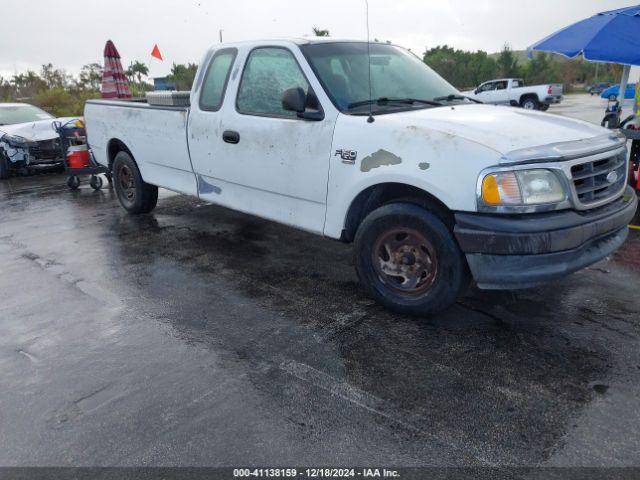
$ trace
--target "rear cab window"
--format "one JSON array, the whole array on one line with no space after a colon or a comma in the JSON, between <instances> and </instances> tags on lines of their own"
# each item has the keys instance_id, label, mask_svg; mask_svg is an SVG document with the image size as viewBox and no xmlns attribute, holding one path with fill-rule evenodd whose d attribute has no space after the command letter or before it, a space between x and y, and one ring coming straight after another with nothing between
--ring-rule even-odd
<instances>
[{"instance_id":1,"label":"rear cab window","mask_svg":"<svg viewBox=\"0 0 640 480\"><path fill-rule=\"evenodd\" d=\"M200 109L208 111L218 111L222 105L232 66L237 54L237 49L233 48L225 48L216 52L210 61L204 78L199 101Z\"/></svg>"}]
</instances>

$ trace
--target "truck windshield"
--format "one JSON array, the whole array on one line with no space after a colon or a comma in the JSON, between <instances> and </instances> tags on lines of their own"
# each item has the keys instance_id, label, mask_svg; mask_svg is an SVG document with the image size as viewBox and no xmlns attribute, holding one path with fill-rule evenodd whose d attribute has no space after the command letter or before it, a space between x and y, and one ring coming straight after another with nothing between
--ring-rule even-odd
<instances>
[{"instance_id":1,"label":"truck windshield","mask_svg":"<svg viewBox=\"0 0 640 480\"><path fill-rule=\"evenodd\" d=\"M43 110L31 105L25 104L23 105L0 105L0 125L10 125L51 119L55 118Z\"/></svg>"},{"instance_id":2,"label":"truck windshield","mask_svg":"<svg viewBox=\"0 0 640 480\"><path fill-rule=\"evenodd\" d=\"M303 45L300 47L332 101L340 111L352 114L364 114L368 112L370 102L374 113L381 113L403 109L430 108L441 104L433 99L452 101L464 101L457 90L420 60L408 51L392 45L375 43L370 43L371 59L371 97L369 90L369 62L366 42L336 42Z\"/></svg>"}]
</instances>

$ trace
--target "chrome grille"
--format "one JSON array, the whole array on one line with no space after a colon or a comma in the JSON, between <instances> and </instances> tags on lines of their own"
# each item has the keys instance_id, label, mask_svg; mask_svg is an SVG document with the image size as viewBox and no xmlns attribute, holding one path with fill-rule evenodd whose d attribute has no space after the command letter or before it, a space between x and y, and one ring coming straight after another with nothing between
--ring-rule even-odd
<instances>
[{"instance_id":1,"label":"chrome grille","mask_svg":"<svg viewBox=\"0 0 640 480\"><path fill-rule=\"evenodd\" d=\"M608 199L612 199L623 191L626 180L626 151L617 155L602 159L576 164L571 167L571 172L573 184L578 202L587 207L592 204L601 203Z\"/></svg>"}]
</instances>

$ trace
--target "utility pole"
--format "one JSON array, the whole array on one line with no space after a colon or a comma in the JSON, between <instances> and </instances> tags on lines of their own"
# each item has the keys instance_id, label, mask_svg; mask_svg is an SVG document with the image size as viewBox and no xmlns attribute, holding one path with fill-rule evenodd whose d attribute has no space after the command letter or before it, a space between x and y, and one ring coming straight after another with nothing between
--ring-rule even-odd
<instances>
[{"instance_id":1,"label":"utility pole","mask_svg":"<svg viewBox=\"0 0 640 480\"><path fill-rule=\"evenodd\" d=\"M223 31L221 28L219 31L219 42L222 43L223 43L223 37L222 33Z\"/></svg>"}]
</instances>

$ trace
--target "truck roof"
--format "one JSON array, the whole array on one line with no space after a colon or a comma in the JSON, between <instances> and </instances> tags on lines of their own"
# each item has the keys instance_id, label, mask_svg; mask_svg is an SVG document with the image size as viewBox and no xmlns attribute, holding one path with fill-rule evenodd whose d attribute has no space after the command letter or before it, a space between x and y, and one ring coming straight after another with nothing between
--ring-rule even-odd
<instances>
[{"instance_id":1,"label":"truck roof","mask_svg":"<svg viewBox=\"0 0 640 480\"><path fill-rule=\"evenodd\" d=\"M357 39L325 37L281 37L279 38L274 38L254 40L248 40L233 42L226 42L214 45L210 48L217 48L231 46L240 46L255 45L253 46L267 45L277 43L289 43L297 45L302 45L326 43L339 43L343 42L358 43L367 43L367 40ZM369 41L373 44L393 44L390 42Z\"/></svg>"}]
</instances>

